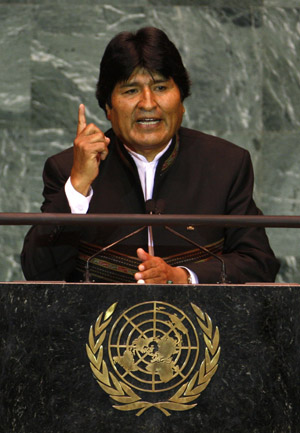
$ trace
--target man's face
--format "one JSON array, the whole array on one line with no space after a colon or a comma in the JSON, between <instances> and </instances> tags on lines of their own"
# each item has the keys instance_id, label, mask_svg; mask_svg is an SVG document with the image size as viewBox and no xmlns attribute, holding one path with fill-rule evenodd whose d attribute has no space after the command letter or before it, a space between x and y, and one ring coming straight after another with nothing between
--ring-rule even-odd
<instances>
[{"instance_id":1,"label":"man's face","mask_svg":"<svg viewBox=\"0 0 300 433\"><path fill-rule=\"evenodd\" d=\"M184 108L179 89L172 78L167 79L158 73L151 74L143 69L137 69L127 81L116 84L111 96L111 108L106 104L107 116L111 122L113 130L123 143L136 152L142 154L150 161L165 147L181 125Z\"/></svg>"}]
</instances>

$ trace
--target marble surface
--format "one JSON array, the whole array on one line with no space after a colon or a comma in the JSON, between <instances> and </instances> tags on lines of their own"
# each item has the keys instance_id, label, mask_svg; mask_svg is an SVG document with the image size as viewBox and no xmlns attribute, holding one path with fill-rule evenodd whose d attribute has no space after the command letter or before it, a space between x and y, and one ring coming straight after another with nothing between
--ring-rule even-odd
<instances>
[{"instance_id":1,"label":"marble surface","mask_svg":"<svg viewBox=\"0 0 300 433\"><path fill-rule=\"evenodd\" d=\"M45 158L72 145L76 128L77 109L80 102L86 103L88 120L96 123L104 130L109 126L98 106L94 94L100 59L107 42L119 31L153 25L165 30L178 47L192 78L192 95L186 101L184 125L224 137L249 150L252 156L256 178L255 195L257 203L265 214L300 215L299 200L299 177L300 169L299 146L300 104L300 15L299 0L244 0L189 0L115 0L108 2L92 0L62 0L58 1L42 0L0 0L0 178L0 212L38 212L41 204L42 179L41 175ZM290 229L273 229L268 231L273 249L283 264L277 281L284 282L300 282L299 251L300 230ZM0 227L0 282L23 278L19 263L19 256L26 227Z\"/></svg>"},{"instance_id":2,"label":"marble surface","mask_svg":"<svg viewBox=\"0 0 300 433\"><path fill-rule=\"evenodd\" d=\"M0 405L1 431L13 433L64 433L92 433L96 431L116 433L195 433L201 431L217 433L297 433L300 428L299 400L300 396L299 362L300 350L300 286L295 285L235 286L155 286L79 284L1 283L0 288L0 384L1 390ZM151 407L140 416L130 411L118 411L112 407L114 403L98 385L91 372L85 347L88 342L89 328L94 325L99 314L106 311L114 302L118 303L103 343L104 356L109 372L113 368L106 357L108 336L112 327L123 312L141 302L155 301L168 303L184 312L194 324L200 338L202 333L190 304L195 304L211 318L213 329L219 327L221 352L218 369L207 387L198 398L196 407L185 412L171 411L171 415L167 416L157 409Z\"/></svg>"}]
</instances>

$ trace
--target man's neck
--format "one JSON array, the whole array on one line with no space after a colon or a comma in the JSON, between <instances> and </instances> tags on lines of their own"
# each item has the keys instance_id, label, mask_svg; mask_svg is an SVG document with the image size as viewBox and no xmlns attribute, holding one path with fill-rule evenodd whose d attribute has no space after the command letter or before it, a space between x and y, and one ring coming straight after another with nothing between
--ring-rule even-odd
<instances>
[{"instance_id":1,"label":"man's neck","mask_svg":"<svg viewBox=\"0 0 300 433\"><path fill-rule=\"evenodd\" d=\"M155 160L155 159L159 159L167 150L171 144L172 140L170 140L169 143L168 143L164 146L158 151L154 151L156 152L151 151L147 152L147 149L145 152L141 153L142 152L137 152L135 149L131 148L124 144L124 146L129 153L139 158L140 156L147 160L149 162L151 162Z\"/></svg>"}]
</instances>

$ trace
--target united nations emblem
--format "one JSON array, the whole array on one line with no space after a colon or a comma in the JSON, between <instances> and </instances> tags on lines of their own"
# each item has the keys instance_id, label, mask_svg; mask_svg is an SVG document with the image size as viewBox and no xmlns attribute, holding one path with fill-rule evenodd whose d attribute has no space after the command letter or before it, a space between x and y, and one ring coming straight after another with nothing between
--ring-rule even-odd
<instances>
[{"instance_id":1,"label":"united nations emblem","mask_svg":"<svg viewBox=\"0 0 300 433\"><path fill-rule=\"evenodd\" d=\"M114 400L118 403L112 407L123 411L136 410L138 416L150 407L154 407L160 410L166 415L170 415L170 411L183 411L195 407L197 403L189 404L196 400L207 386L218 367L220 352L218 326L214 330L210 317L194 304L190 304L200 327L198 332L192 321L183 311L168 303L157 301L151 301L138 304L131 307L122 313L109 328L117 303L113 304L105 313L101 313L94 326L90 328L89 339L86 349L92 371L100 387ZM203 343L204 360L199 359ZM199 331L203 338L199 339Z\"/></svg>"}]
</instances>

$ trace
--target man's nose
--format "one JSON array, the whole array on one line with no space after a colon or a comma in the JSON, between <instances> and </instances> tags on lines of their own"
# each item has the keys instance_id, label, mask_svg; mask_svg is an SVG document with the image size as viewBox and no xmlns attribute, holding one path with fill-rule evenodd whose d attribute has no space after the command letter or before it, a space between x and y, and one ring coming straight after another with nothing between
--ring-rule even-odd
<instances>
[{"instance_id":1,"label":"man's nose","mask_svg":"<svg viewBox=\"0 0 300 433\"><path fill-rule=\"evenodd\" d=\"M153 110L151 109L155 108L156 104L155 96L153 92L150 87L145 87L142 91L139 103L139 107L148 111Z\"/></svg>"}]
</instances>

